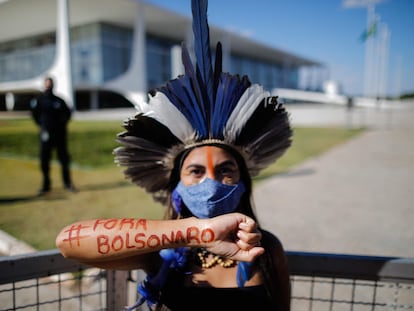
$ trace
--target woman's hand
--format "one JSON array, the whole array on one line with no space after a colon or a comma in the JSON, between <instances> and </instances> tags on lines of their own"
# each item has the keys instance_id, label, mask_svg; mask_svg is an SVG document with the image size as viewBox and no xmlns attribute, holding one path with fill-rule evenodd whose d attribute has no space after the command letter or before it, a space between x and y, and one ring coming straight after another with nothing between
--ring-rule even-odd
<instances>
[{"instance_id":1,"label":"woman's hand","mask_svg":"<svg viewBox=\"0 0 414 311\"><path fill-rule=\"evenodd\" d=\"M257 223L251 218L239 213L231 213L212 218L207 220L207 226L211 228L215 234L214 242L206 246L206 249L215 254L240 261L246 261L250 262L255 260L259 256L264 253L264 248L260 246L260 243L262 236L261 232L257 229Z\"/></svg>"}]
</instances>

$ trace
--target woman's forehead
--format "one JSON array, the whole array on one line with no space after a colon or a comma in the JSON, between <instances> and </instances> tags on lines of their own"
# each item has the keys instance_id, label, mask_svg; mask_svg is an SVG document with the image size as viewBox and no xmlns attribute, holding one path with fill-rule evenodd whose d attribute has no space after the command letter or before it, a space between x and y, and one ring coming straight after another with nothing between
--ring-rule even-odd
<instances>
[{"instance_id":1,"label":"woman's forehead","mask_svg":"<svg viewBox=\"0 0 414 311\"><path fill-rule=\"evenodd\" d=\"M219 162L231 160L236 163L235 159L230 153L223 149L219 147L215 146L202 146L193 149L187 156L184 161L184 163L200 162L200 163L208 161L217 161Z\"/></svg>"}]
</instances>

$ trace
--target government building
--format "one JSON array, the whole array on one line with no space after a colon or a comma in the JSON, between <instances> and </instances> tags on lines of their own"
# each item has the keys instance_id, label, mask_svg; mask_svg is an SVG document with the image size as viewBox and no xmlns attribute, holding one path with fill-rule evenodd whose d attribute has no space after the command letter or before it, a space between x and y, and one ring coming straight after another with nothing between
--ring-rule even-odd
<instances>
[{"instance_id":1,"label":"government building","mask_svg":"<svg viewBox=\"0 0 414 311\"><path fill-rule=\"evenodd\" d=\"M0 0L0 110L28 110L32 98L42 91L44 78L49 75L55 79L55 93L65 99L70 106L77 110L129 107L147 99L146 95L148 91L183 73L181 62L181 44L185 41L191 52L192 40L191 17L178 14L150 4L142 0ZM299 70L303 68L320 68L323 64L256 41L210 24L210 36L212 55L219 40L223 44L223 71L248 75L251 82L260 84L269 91L275 88L299 89Z\"/></svg>"}]
</instances>

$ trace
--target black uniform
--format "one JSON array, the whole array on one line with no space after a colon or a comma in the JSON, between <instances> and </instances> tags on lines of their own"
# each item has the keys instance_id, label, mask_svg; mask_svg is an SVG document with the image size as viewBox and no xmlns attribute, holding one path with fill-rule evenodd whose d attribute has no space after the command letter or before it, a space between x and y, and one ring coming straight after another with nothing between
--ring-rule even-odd
<instances>
[{"instance_id":1,"label":"black uniform","mask_svg":"<svg viewBox=\"0 0 414 311\"><path fill-rule=\"evenodd\" d=\"M52 150L56 149L58 158L60 162L62 170L62 177L65 188L69 190L73 188L70 175L70 158L67 147L67 124L71 117L71 111L63 99L53 94L52 90L46 90L43 94L33 101L31 106L33 118L40 128L40 159L41 169L43 176L43 185L40 191L42 193L50 191L51 186L50 173L50 163Z\"/></svg>"}]
</instances>

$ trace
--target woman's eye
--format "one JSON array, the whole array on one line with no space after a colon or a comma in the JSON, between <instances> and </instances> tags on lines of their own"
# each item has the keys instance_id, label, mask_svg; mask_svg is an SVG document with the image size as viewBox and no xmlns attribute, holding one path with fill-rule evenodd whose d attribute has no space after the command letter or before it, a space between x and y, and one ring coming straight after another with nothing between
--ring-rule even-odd
<instances>
[{"instance_id":1,"label":"woman's eye","mask_svg":"<svg viewBox=\"0 0 414 311\"><path fill-rule=\"evenodd\" d=\"M204 172L200 169L192 169L190 172L191 175L196 176L201 176L203 173Z\"/></svg>"},{"instance_id":2,"label":"woman's eye","mask_svg":"<svg viewBox=\"0 0 414 311\"><path fill-rule=\"evenodd\" d=\"M228 167L223 167L219 169L219 174L223 176L229 176L233 175L234 171L232 168Z\"/></svg>"}]
</instances>

